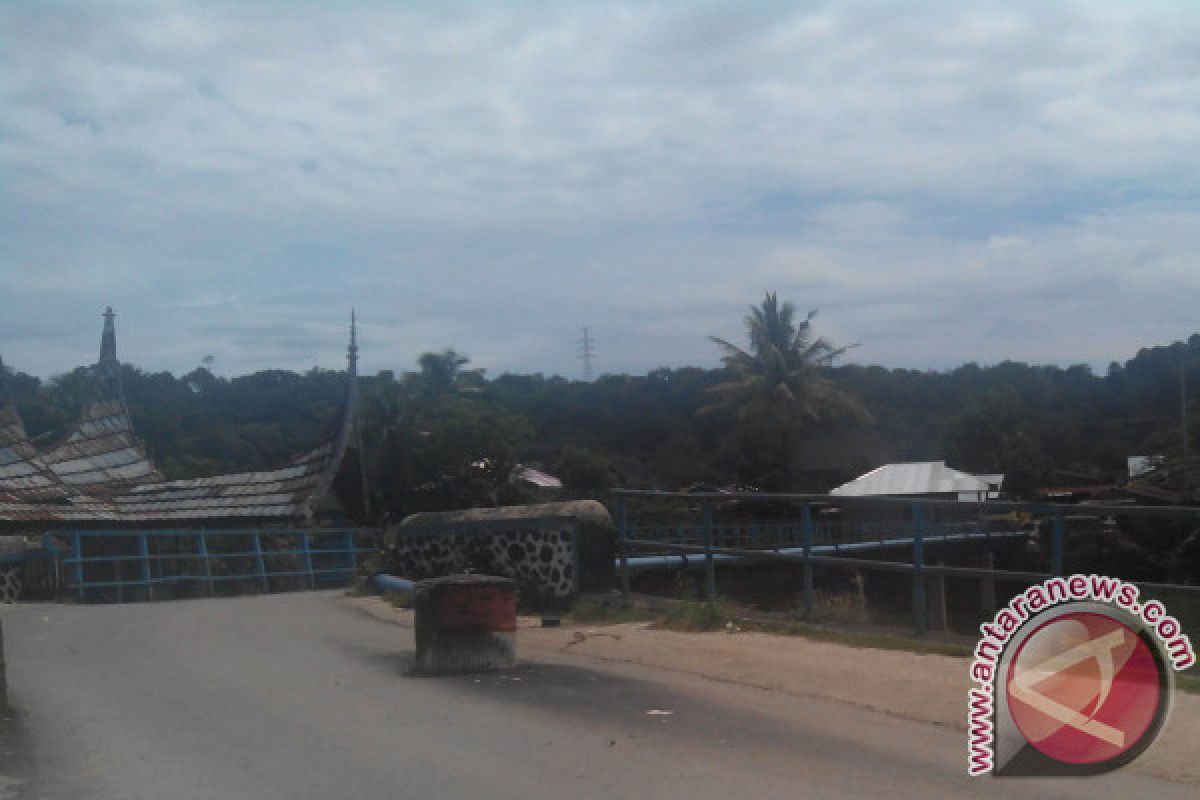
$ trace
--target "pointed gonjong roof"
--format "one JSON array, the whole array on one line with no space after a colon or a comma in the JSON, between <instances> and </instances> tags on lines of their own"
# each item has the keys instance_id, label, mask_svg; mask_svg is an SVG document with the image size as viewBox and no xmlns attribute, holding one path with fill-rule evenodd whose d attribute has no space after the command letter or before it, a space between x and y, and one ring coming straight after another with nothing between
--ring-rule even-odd
<instances>
[{"instance_id":1,"label":"pointed gonjong roof","mask_svg":"<svg viewBox=\"0 0 1200 800\"><path fill-rule=\"evenodd\" d=\"M83 412L78 426L63 444L41 457L48 466L44 469L65 491L73 494L79 509L43 503L22 491L0 496L0 522L29 521L128 523L142 526L159 522L204 524L224 521L275 520L302 521L311 519L330 490L354 435L357 412L357 327L352 315L348 359L348 386L342 414L333 439L276 469L163 482L136 439L120 388L111 309L106 312L100 362L94 372L95 396Z\"/></svg>"},{"instance_id":2,"label":"pointed gonjong roof","mask_svg":"<svg viewBox=\"0 0 1200 800\"><path fill-rule=\"evenodd\" d=\"M44 461L62 482L87 494L106 496L149 482L162 480L162 476L149 458L134 432L132 420L125 402L120 379L120 364L116 358L115 317L110 306L105 312L99 362L92 368L91 396L82 411L75 427L62 443L42 454Z\"/></svg>"},{"instance_id":3,"label":"pointed gonjong roof","mask_svg":"<svg viewBox=\"0 0 1200 800\"><path fill-rule=\"evenodd\" d=\"M31 499L62 499L72 493L47 466L28 437L20 414L8 385L6 369L0 359L0 494L18 492Z\"/></svg>"},{"instance_id":4,"label":"pointed gonjong roof","mask_svg":"<svg viewBox=\"0 0 1200 800\"><path fill-rule=\"evenodd\" d=\"M15 520L39 520L49 518L60 520L100 519L109 517L113 512L104 504L63 483L45 462L28 436L14 399L8 386L6 370L0 360L0 519Z\"/></svg>"}]
</instances>

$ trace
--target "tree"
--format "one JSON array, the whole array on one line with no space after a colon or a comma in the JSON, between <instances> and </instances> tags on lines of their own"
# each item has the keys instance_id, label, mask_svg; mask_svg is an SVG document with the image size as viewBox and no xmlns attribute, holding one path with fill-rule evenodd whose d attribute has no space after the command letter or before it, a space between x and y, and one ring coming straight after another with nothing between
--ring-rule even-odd
<instances>
[{"instance_id":1,"label":"tree","mask_svg":"<svg viewBox=\"0 0 1200 800\"><path fill-rule=\"evenodd\" d=\"M568 490L587 492L603 492L618 484L618 477L610 462L602 456L589 449L573 445L566 445L553 468Z\"/></svg>"},{"instance_id":2,"label":"tree","mask_svg":"<svg viewBox=\"0 0 1200 800\"><path fill-rule=\"evenodd\" d=\"M398 512L495 505L516 500L508 484L508 476L534 433L524 416L488 405L483 396L483 370L463 370L469 359L451 348L438 353L425 353L418 359L419 371L407 373L398 383L390 371L364 383L362 424L376 507Z\"/></svg>"},{"instance_id":3,"label":"tree","mask_svg":"<svg viewBox=\"0 0 1200 800\"><path fill-rule=\"evenodd\" d=\"M450 394L478 391L483 375L483 370L463 370L471 360L450 347L439 353L427 352L421 355L418 360L420 371L417 376L421 391L428 399L437 399Z\"/></svg>"},{"instance_id":4,"label":"tree","mask_svg":"<svg viewBox=\"0 0 1200 800\"><path fill-rule=\"evenodd\" d=\"M943 439L944 454L956 468L985 473L1001 472L1005 474L1005 491L1017 497L1031 497L1036 489L1051 478L1053 466L1052 461L1044 452L1037 437L1028 430L1024 420L1026 415L1016 395L1005 392L994 392L974 399L948 422Z\"/></svg>"},{"instance_id":5,"label":"tree","mask_svg":"<svg viewBox=\"0 0 1200 800\"><path fill-rule=\"evenodd\" d=\"M710 337L725 353L721 360L731 378L707 390L714 399L701 410L705 413L728 411L741 423L764 426L775 435L778 442L773 475L761 476L759 482L783 489L790 488L794 445L798 434L804 427L832 417L848 416L867 423L871 418L859 399L830 380L828 371L834 359L848 351L847 347L835 347L829 340L813 335L812 322L818 311L812 310L799 322L792 303L780 303L775 292L767 292L761 306L752 306L744 319L749 343L748 351L718 337Z\"/></svg>"}]
</instances>

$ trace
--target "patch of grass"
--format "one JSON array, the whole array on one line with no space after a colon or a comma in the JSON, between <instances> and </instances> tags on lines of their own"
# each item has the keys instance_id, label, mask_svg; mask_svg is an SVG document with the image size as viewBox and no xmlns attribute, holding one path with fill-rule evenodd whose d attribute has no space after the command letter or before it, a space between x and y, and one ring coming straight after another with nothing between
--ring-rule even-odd
<instances>
[{"instance_id":1,"label":"patch of grass","mask_svg":"<svg viewBox=\"0 0 1200 800\"><path fill-rule=\"evenodd\" d=\"M572 622L595 624L615 624L625 622L636 622L654 620L660 616L660 612L647 608L628 605L618 600L610 600L591 597L581 597L574 604L567 616Z\"/></svg>"},{"instance_id":2,"label":"patch of grass","mask_svg":"<svg viewBox=\"0 0 1200 800\"><path fill-rule=\"evenodd\" d=\"M727 600L719 598L713 602L682 601L673 605L664 613L654 627L658 628L689 632L724 630L739 623L739 613L737 608Z\"/></svg>"},{"instance_id":3,"label":"patch of grass","mask_svg":"<svg viewBox=\"0 0 1200 800\"><path fill-rule=\"evenodd\" d=\"M818 590L815 594L815 604L814 613L818 619L844 623L859 624L868 622L869 616L864 599L860 592L826 592ZM803 595L797 597L796 606L803 606Z\"/></svg>"},{"instance_id":4,"label":"patch of grass","mask_svg":"<svg viewBox=\"0 0 1200 800\"><path fill-rule=\"evenodd\" d=\"M408 609L412 608L413 600L413 595L411 591L402 591L386 590L383 594L383 599L396 608Z\"/></svg>"},{"instance_id":5,"label":"patch of grass","mask_svg":"<svg viewBox=\"0 0 1200 800\"><path fill-rule=\"evenodd\" d=\"M959 644L918 639L884 633L845 631L797 620L766 620L747 617L745 610L727 599L719 598L713 603L692 600L672 602L666 609L627 606L619 600L590 597L583 597L576 602L568 617L571 621L592 624L611 624L636 621L651 621L657 629L690 632L728 631L732 633L754 632L803 637L809 639L865 649L876 649L942 655L965 658L973 655L971 647ZM1200 679L1192 679L1199 685Z\"/></svg>"},{"instance_id":6,"label":"patch of grass","mask_svg":"<svg viewBox=\"0 0 1200 800\"><path fill-rule=\"evenodd\" d=\"M362 597L372 595L377 593L370 581L359 575L346 590L345 595L349 597Z\"/></svg>"},{"instance_id":7,"label":"patch of grass","mask_svg":"<svg viewBox=\"0 0 1200 800\"><path fill-rule=\"evenodd\" d=\"M1200 694L1200 675L1177 675L1175 685L1178 690L1191 694Z\"/></svg>"},{"instance_id":8,"label":"patch of grass","mask_svg":"<svg viewBox=\"0 0 1200 800\"><path fill-rule=\"evenodd\" d=\"M596 597L581 597L566 616L572 622L592 624L612 624L648 621L653 622L655 628L685 632L709 632L713 631L754 632L800 637L849 647L970 658L974 653L970 645L921 639L886 633L840 630L799 620L765 620L746 617L743 610L728 600L721 598L712 603L693 600L676 601L665 609L654 609ZM852 595L818 597L818 611L835 612L829 616L856 617L861 611ZM1177 690L1191 694L1200 694L1200 674L1177 674L1175 683Z\"/></svg>"}]
</instances>

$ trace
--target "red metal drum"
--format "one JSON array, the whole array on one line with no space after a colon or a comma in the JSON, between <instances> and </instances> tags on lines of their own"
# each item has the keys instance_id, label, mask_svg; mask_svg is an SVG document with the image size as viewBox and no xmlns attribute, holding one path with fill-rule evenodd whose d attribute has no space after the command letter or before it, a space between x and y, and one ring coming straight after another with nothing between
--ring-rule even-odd
<instances>
[{"instance_id":1,"label":"red metal drum","mask_svg":"<svg viewBox=\"0 0 1200 800\"><path fill-rule=\"evenodd\" d=\"M516 613L517 593L514 583L507 578L479 575L457 575L417 582L414 587L415 636L416 646L415 670L422 673L468 672L512 668L516 660Z\"/></svg>"}]
</instances>

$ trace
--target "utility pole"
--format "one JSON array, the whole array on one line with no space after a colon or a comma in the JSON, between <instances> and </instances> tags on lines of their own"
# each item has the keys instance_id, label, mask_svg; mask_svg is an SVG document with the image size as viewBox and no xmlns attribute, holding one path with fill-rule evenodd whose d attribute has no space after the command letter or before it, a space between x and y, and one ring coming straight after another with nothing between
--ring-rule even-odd
<instances>
[{"instance_id":1,"label":"utility pole","mask_svg":"<svg viewBox=\"0 0 1200 800\"><path fill-rule=\"evenodd\" d=\"M583 363L584 374L585 380L591 381L593 376L593 359L595 358L594 341L591 337L589 327L582 327L582 335L578 342L579 349L578 353Z\"/></svg>"},{"instance_id":2,"label":"utility pole","mask_svg":"<svg viewBox=\"0 0 1200 800\"><path fill-rule=\"evenodd\" d=\"M1183 455L1186 459L1189 453L1189 432L1187 378L1188 342L1184 341L1181 355L1180 372L1180 381L1181 397L1180 402L1182 445Z\"/></svg>"}]
</instances>

